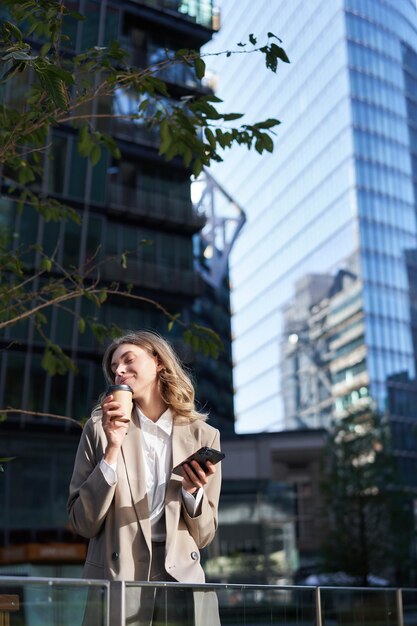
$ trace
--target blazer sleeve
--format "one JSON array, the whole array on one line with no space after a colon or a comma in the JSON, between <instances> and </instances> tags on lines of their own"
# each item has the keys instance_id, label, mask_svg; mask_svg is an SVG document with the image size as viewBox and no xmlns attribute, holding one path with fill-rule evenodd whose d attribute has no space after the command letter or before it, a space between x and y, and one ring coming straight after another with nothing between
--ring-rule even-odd
<instances>
[{"instance_id":1,"label":"blazer sleeve","mask_svg":"<svg viewBox=\"0 0 417 626\"><path fill-rule=\"evenodd\" d=\"M116 485L110 486L105 479L99 465L102 455L94 422L91 417L84 427L76 456L72 478L70 483L67 507L71 523L78 534L87 538L92 538L98 534L103 524L114 496Z\"/></svg>"},{"instance_id":2,"label":"blazer sleeve","mask_svg":"<svg viewBox=\"0 0 417 626\"><path fill-rule=\"evenodd\" d=\"M221 463L216 464L216 471L209 479L208 483L204 488L204 492L201 504L200 512L196 517L191 517L188 513L184 503L182 503L182 516L190 533L200 550L209 544L214 539L218 524L218 509L221 486ZM202 445L207 445L216 449L220 450L220 434L218 430L215 430L215 434L213 439Z\"/></svg>"}]
</instances>

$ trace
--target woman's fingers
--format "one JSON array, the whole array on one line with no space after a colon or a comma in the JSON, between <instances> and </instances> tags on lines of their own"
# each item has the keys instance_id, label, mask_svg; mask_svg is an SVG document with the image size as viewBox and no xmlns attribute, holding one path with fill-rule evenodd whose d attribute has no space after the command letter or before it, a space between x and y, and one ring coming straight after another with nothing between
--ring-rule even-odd
<instances>
[{"instance_id":1,"label":"woman's fingers","mask_svg":"<svg viewBox=\"0 0 417 626\"><path fill-rule=\"evenodd\" d=\"M121 404L113 400L113 396L109 395L103 402L101 406L102 407L103 415L106 421L113 421L121 422L124 424L129 423L130 419L130 416L126 416Z\"/></svg>"},{"instance_id":2,"label":"woman's fingers","mask_svg":"<svg viewBox=\"0 0 417 626\"><path fill-rule=\"evenodd\" d=\"M187 463L182 466L183 470L184 480L184 488L200 488L207 484L209 476L215 472L215 468L213 464L209 462L206 463L207 471L204 471L203 469L197 461L192 461L189 463Z\"/></svg>"}]
</instances>

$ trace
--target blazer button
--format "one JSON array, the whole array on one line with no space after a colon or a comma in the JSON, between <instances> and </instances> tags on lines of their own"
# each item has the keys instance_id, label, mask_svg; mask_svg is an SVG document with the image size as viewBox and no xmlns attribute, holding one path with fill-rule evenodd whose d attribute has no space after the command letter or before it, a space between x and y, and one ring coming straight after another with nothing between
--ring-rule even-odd
<instances>
[{"instance_id":1,"label":"blazer button","mask_svg":"<svg viewBox=\"0 0 417 626\"><path fill-rule=\"evenodd\" d=\"M195 551L194 550L191 554L191 557L193 561L198 560L198 553Z\"/></svg>"},{"instance_id":2,"label":"blazer button","mask_svg":"<svg viewBox=\"0 0 417 626\"><path fill-rule=\"evenodd\" d=\"M117 561L119 557L119 553L117 552L113 552L112 555L112 560L116 561L116 559Z\"/></svg>"}]
</instances>

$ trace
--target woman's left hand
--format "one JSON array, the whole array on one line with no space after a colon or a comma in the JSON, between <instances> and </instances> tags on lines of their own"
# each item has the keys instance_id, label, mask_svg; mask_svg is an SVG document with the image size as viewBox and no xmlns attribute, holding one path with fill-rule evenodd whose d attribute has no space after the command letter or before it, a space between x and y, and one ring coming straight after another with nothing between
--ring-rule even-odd
<instances>
[{"instance_id":1,"label":"woman's left hand","mask_svg":"<svg viewBox=\"0 0 417 626\"><path fill-rule=\"evenodd\" d=\"M191 494L192 494L200 488L207 484L209 476L215 473L216 469L212 463L208 461L206 464L207 471L205 472L197 461L192 461L189 463L182 464L183 480L183 489Z\"/></svg>"}]
</instances>

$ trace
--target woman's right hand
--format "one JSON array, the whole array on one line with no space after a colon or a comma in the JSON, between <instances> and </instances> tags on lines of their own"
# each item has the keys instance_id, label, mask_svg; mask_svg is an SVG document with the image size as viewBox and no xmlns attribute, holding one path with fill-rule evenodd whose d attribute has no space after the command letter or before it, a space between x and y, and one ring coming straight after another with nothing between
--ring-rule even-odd
<instances>
[{"instance_id":1,"label":"woman's right hand","mask_svg":"<svg viewBox=\"0 0 417 626\"><path fill-rule=\"evenodd\" d=\"M118 453L126 435L130 420L130 416L126 417L120 403L114 401L112 395L108 395L103 401L101 405L102 411L102 423L108 444L103 458L107 463L112 464L117 462Z\"/></svg>"}]
</instances>

